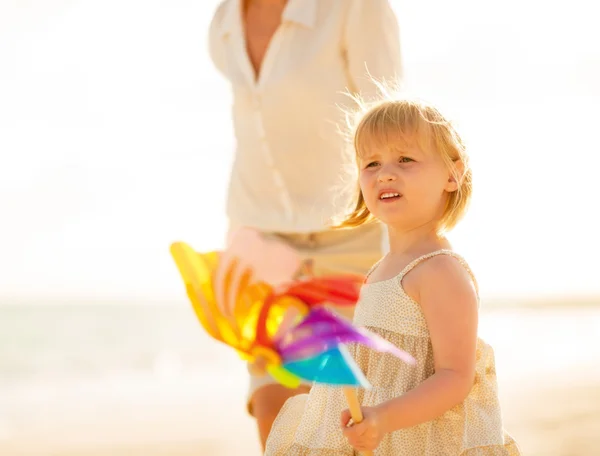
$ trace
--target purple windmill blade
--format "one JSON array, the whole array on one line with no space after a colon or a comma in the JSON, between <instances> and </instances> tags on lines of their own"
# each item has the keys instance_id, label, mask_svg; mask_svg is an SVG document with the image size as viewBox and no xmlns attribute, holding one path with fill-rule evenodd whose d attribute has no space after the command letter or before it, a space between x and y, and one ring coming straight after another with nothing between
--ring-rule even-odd
<instances>
[{"instance_id":1,"label":"purple windmill blade","mask_svg":"<svg viewBox=\"0 0 600 456\"><path fill-rule=\"evenodd\" d=\"M289 330L285 337L278 341L277 349L285 363L313 357L325 351L331 350L341 344L358 343L380 352L387 352L410 364L415 364L414 358L379 336L363 328L357 328L345 320L322 308L315 308L297 325Z\"/></svg>"}]
</instances>

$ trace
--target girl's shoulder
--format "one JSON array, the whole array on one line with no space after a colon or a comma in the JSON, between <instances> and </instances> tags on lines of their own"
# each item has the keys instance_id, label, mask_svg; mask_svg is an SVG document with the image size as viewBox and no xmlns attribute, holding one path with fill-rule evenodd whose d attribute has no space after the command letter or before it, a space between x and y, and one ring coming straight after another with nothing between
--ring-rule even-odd
<instances>
[{"instance_id":1,"label":"girl's shoulder","mask_svg":"<svg viewBox=\"0 0 600 456\"><path fill-rule=\"evenodd\" d=\"M401 281L414 269L410 282L421 282L425 283L429 286L432 281L445 280L453 280L471 282L478 294L478 287L475 275L468 263L462 256L450 249L442 249L420 256L411 262L400 272L398 276Z\"/></svg>"},{"instance_id":2,"label":"girl's shoulder","mask_svg":"<svg viewBox=\"0 0 600 456\"><path fill-rule=\"evenodd\" d=\"M392 279L397 279L401 281L412 271L416 268L419 276L425 277L440 274L466 273L469 280L472 281L477 290L477 282L474 274L468 263L463 257L452 250L448 249L439 249L416 258L407 264L400 272L394 274L388 273L381 275L387 277L379 280L372 276L386 258L386 255L376 262L368 271L365 276L364 283L376 282L380 280L384 281ZM417 273L412 274L417 276Z\"/></svg>"}]
</instances>

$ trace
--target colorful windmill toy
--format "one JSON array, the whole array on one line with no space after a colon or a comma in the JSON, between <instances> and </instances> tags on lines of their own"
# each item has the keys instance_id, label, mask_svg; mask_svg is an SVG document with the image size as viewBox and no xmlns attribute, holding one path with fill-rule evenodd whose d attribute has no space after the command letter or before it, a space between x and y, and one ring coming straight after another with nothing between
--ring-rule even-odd
<instances>
[{"instance_id":1,"label":"colorful windmill toy","mask_svg":"<svg viewBox=\"0 0 600 456\"><path fill-rule=\"evenodd\" d=\"M276 287L254 279L252 268L235 256L216 252L198 253L185 243L177 242L171 245L171 254L177 266L196 315L202 326L211 337L235 349L242 358L248 361L256 373L267 371L276 381L290 388L297 387L303 380L344 387L354 422L361 422L362 416L354 387L370 388L370 384L347 350L344 344L359 343L381 352L388 352L409 363L415 363L412 357L384 339L362 328L358 328L325 308L325 304L349 308L357 303L363 277L352 275L334 275L291 281Z\"/></svg>"}]
</instances>

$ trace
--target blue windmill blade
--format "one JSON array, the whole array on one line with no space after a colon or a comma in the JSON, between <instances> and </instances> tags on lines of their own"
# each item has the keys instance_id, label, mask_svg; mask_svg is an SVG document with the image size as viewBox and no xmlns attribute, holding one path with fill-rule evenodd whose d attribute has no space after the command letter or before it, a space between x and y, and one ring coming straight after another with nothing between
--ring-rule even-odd
<instances>
[{"instance_id":1,"label":"blue windmill blade","mask_svg":"<svg viewBox=\"0 0 600 456\"><path fill-rule=\"evenodd\" d=\"M371 386L367 379L343 344L328 350L313 357L284 363L282 367L302 379L319 383L337 386L345 386L370 388Z\"/></svg>"}]
</instances>

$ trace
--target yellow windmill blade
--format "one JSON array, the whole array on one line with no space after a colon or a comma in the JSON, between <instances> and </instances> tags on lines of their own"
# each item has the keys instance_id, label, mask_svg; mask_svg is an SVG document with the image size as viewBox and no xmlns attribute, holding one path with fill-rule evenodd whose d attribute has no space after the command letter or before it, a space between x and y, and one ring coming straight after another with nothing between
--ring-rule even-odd
<instances>
[{"instance_id":1,"label":"yellow windmill blade","mask_svg":"<svg viewBox=\"0 0 600 456\"><path fill-rule=\"evenodd\" d=\"M171 245L170 251L185 284L186 290L196 315L201 324L212 337L233 347L239 347L238 331L232 328L231 322L223 316L215 300L212 279L213 273L218 263L218 254L214 252L203 254L198 254L188 245L182 242L176 242Z\"/></svg>"}]
</instances>

